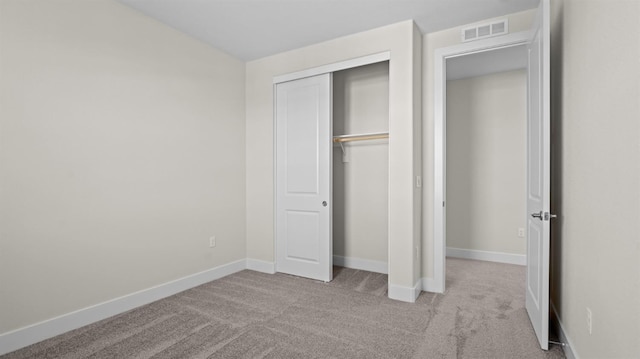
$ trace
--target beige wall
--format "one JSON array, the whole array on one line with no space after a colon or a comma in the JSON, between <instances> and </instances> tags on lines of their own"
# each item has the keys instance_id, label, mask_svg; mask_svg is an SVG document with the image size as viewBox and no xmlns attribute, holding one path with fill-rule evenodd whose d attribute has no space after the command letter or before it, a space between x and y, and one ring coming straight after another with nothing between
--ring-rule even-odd
<instances>
[{"instance_id":1,"label":"beige wall","mask_svg":"<svg viewBox=\"0 0 640 359\"><path fill-rule=\"evenodd\" d=\"M245 220L244 64L226 55L115 2L74 0L1 0L0 5L0 97L2 104L0 111L0 334L246 257ZM217 248L208 248L208 237L217 235Z\"/></svg>"},{"instance_id":2,"label":"beige wall","mask_svg":"<svg viewBox=\"0 0 640 359\"><path fill-rule=\"evenodd\" d=\"M574 351L581 358L637 358L640 354L640 185L640 21L640 1L565 0L553 2L552 23L552 79L553 197L552 210L560 216L552 225L552 301ZM592 310L592 333L587 332L586 307Z\"/></svg>"},{"instance_id":3,"label":"beige wall","mask_svg":"<svg viewBox=\"0 0 640 359\"><path fill-rule=\"evenodd\" d=\"M436 49L461 44L460 33L462 28L473 25L469 24L434 33L424 34L423 39L423 95L422 99L423 111L423 122L424 126L422 130L423 138L423 184L422 239L422 269L421 276L425 278L433 278L434 274L433 262L433 250L434 246L433 233L433 190L434 166L433 162L434 154L433 129L434 117L434 107L433 103L434 93L433 75L434 67L434 55ZM509 33L528 31L531 27L536 10L530 10L505 16L509 21ZM488 19L478 23L484 23L493 19Z\"/></svg>"},{"instance_id":4,"label":"beige wall","mask_svg":"<svg viewBox=\"0 0 640 359\"><path fill-rule=\"evenodd\" d=\"M413 137L419 114L415 112L414 95L420 92L419 82L414 80L420 61L416 62L420 35L412 21L407 21L356 34L249 62L246 71L246 81L247 201L247 258L274 262L273 209L273 77L280 75L387 51L391 53L389 72L390 81L389 96L390 100L389 179L389 276L391 284L406 287L413 287L416 281L415 270L416 262L414 244L419 241L419 224L415 211L420 209L415 203L419 190L415 188L413 178L419 173L416 168L415 156L419 156L420 140Z\"/></svg>"},{"instance_id":5,"label":"beige wall","mask_svg":"<svg viewBox=\"0 0 640 359\"><path fill-rule=\"evenodd\" d=\"M524 69L447 82L446 134L447 174L446 181L447 215L447 247L526 255L526 239L518 237L518 228L524 229L526 212L525 194L526 188L526 127L527 105L527 75Z\"/></svg>"},{"instance_id":6,"label":"beige wall","mask_svg":"<svg viewBox=\"0 0 640 359\"><path fill-rule=\"evenodd\" d=\"M334 255L387 263L388 253L388 215L389 151L388 140L365 141L349 142L344 144L348 162L343 162L343 152L341 146L334 146L333 157L333 242ZM389 66L388 61L336 72L333 77L333 135L372 133L389 131Z\"/></svg>"}]
</instances>

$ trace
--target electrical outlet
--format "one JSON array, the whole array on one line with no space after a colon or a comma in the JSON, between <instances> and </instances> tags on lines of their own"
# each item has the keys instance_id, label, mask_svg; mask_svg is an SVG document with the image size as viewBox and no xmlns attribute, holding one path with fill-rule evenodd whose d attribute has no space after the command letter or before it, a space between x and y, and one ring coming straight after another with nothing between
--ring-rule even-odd
<instances>
[{"instance_id":1,"label":"electrical outlet","mask_svg":"<svg viewBox=\"0 0 640 359\"><path fill-rule=\"evenodd\" d=\"M209 247L212 248L216 246L216 238L217 237L213 236L209 238Z\"/></svg>"},{"instance_id":2,"label":"electrical outlet","mask_svg":"<svg viewBox=\"0 0 640 359\"><path fill-rule=\"evenodd\" d=\"M586 310L586 322L589 334L591 335L592 333L592 314L591 309L587 307Z\"/></svg>"},{"instance_id":3,"label":"electrical outlet","mask_svg":"<svg viewBox=\"0 0 640 359\"><path fill-rule=\"evenodd\" d=\"M525 234L525 229L523 228L518 228L518 237L523 238L524 238Z\"/></svg>"}]
</instances>

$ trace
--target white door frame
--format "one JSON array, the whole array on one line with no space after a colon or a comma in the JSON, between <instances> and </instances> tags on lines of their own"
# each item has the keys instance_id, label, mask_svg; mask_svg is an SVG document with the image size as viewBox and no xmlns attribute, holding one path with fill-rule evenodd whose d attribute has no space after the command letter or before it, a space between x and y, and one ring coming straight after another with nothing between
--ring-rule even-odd
<instances>
[{"instance_id":1,"label":"white door frame","mask_svg":"<svg viewBox=\"0 0 640 359\"><path fill-rule=\"evenodd\" d=\"M434 245L434 274L433 291L441 293L445 292L446 230L446 212L445 208L446 192L446 60L452 58L516 46L525 45L530 42L530 31L524 31L497 37L441 48L435 50L434 87L434 197L433 205Z\"/></svg>"},{"instance_id":2,"label":"white door frame","mask_svg":"<svg viewBox=\"0 0 640 359\"><path fill-rule=\"evenodd\" d=\"M338 62L278 76L273 78L273 91L274 95L273 116L273 129L277 128L277 120L276 111L277 107L276 98L276 86L281 83L297 80L305 78L334 72L391 60L391 53L388 51L378 53ZM275 260L274 267L277 271L278 265L277 260L278 256L277 249L277 242L278 238L277 231L277 209L274 207L273 224L274 222L273 244L275 253L274 254ZM277 187L278 181L276 168L274 170L274 183L273 181L274 206L277 206L277 196L278 192ZM277 144L276 130L274 131L273 138L274 147L273 160L274 165L278 163L276 150ZM332 254L328 263L328 272L332 267ZM390 265L390 261L387 262L387 273ZM332 235L330 232L330 241L332 241ZM334 204L330 203L331 209Z\"/></svg>"}]
</instances>

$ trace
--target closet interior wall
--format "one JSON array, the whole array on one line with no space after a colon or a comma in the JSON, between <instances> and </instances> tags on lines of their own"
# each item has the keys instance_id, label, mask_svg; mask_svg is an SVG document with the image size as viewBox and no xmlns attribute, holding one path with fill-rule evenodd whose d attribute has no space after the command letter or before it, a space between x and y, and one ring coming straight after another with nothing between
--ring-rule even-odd
<instances>
[{"instance_id":1,"label":"closet interior wall","mask_svg":"<svg viewBox=\"0 0 640 359\"><path fill-rule=\"evenodd\" d=\"M470 251L484 251L522 256L526 255L526 240L524 230L526 226L526 118L527 114L526 89L527 80L526 71L522 69L448 81L447 86L446 152L447 170L446 180L447 216L446 241L448 249L460 249Z\"/></svg>"},{"instance_id":2,"label":"closet interior wall","mask_svg":"<svg viewBox=\"0 0 640 359\"><path fill-rule=\"evenodd\" d=\"M386 273L388 258L388 217L389 155L388 139L345 142L341 148L340 144L333 144L333 250L335 264L344 263L348 268L350 263L367 263L373 265L364 269ZM389 128L389 62L382 62L333 73L333 136L343 135L388 132Z\"/></svg>"}]
</instances>

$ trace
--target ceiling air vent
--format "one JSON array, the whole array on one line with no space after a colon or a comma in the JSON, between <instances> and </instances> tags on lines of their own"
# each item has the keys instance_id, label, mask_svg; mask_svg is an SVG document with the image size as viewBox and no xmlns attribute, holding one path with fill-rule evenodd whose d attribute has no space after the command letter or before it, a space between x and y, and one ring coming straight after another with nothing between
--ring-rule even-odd
<instances>
[{"instance_id":1,"label":"ceiling air vent","mask_svg":"<svg viewBox=\"0 0 640 359\"><path fill-rule=\"evenodd\" d=\"M462 29L462 42L467 42L500 35L507 34L508 32L508 19L504 19L499 21L488 23Z\"/></svg>"}]
</instances>

